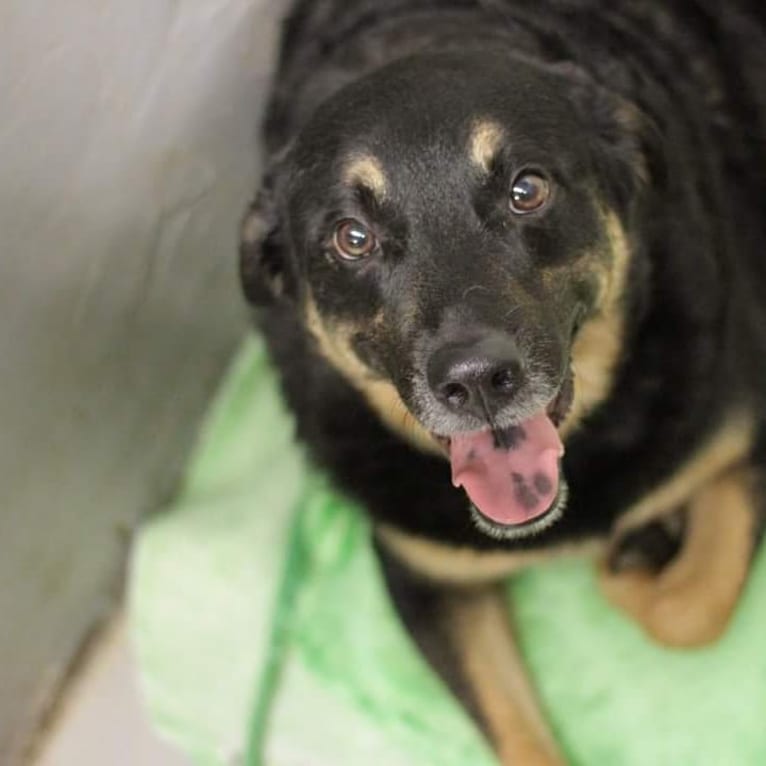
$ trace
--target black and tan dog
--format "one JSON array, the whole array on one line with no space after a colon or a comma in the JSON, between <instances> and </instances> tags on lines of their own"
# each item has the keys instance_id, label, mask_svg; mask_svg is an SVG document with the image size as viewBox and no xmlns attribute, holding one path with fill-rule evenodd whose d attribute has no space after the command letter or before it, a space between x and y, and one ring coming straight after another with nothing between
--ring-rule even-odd
<instances>
[{"instance_id":1,"label":"black and tan dog","mask_svg":"<svg viewBox=\"0 0 766 766\"><path fill-rule=\"evenodd\" d=\"M301 437L339 485L369 510L392 598L415 640L489 736L503 764L559 763L516 653L498 582L524 565L573 551L597 557L606 593L660 642L681 647L710 641L722 632L742 590L763 522L760 494L766 440L766 14L755 1L682 0L301 0L287 21L281 60L265 133L270 162L262 188L244 224L241 265L244 285L279 370Z\"/></svg>"}]
</instances>

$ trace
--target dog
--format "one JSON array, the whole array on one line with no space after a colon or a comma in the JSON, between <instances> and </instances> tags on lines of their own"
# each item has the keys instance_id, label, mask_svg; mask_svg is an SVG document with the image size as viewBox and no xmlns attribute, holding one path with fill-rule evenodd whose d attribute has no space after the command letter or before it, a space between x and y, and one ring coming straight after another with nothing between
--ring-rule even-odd
<instances>
[{"instance_id":1,"label":"dog","mask_svg":"<svg viewBox=\"0 0 766 766\"><path fill-rule=\"evenodd\" d=\"M392 602L417 644L477 723L504 764L562 764L515 646L500 583L523 567L560 555L592 556L607 596L662 644L683 648L713 641L723 632L736 605L762 532L766 392L766 14L756 2L695 0L298 0L285 22L281 55L263 132L267 163L262 185L241 226L241 282L272 355L300 438L337 486L367 509Z\"/></svg>"}]
</instances>

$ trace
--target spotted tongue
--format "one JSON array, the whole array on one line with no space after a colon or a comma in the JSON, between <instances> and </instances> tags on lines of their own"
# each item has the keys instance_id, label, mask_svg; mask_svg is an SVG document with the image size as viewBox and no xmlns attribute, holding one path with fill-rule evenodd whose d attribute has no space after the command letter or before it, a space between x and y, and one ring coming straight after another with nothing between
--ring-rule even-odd
<instances>
[{"instance_id":1,"label":"spotted tongue","mask_svg":"<svg viewBox=\"0 0 766 766\"><path fill-rule=\"evenodd\" d=\"M452 437L450 447L453 485L463 487L478 510L490 520L506 525L523 524L545 513L552 505L557 495L559 482L558 461L564 450L558 432L548 416L544 412L505 432L507 446L497 446L493 434L488 431L458 434Z\"/></svg>"}]
</instances>

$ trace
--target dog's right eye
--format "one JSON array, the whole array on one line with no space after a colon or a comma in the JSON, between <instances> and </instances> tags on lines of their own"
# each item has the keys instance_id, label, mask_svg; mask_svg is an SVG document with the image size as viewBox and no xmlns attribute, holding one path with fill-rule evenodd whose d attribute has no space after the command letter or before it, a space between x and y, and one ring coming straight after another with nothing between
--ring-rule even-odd
<instances>
[{"instance_id":1,"label":"dog's right eye","mask_svg":"<svg viewBox=\"0 0 766 766\"><path fill-rule=\"evenodd\" d=\"M377 239L367 226L355 219L345 219L336 226L333 241L333 247L340 258L350 261L360 260L373 254L377 247Z\"/></svg>"}]
</instances>

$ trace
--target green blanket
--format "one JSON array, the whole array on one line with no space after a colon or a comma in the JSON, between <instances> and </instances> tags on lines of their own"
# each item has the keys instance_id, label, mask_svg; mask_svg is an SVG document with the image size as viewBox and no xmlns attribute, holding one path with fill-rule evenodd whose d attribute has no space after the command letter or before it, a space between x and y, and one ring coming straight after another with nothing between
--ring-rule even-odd
<instances>
[{"instance_id":1,"label":"green blanket","mask_svg":"<svg viewBox=\"0 0 766 766\"><path fill-rule=\"evenodd\" d=\"M390 608L369 543L369 524L310 468L292 439L290 418L282 406L261 344L255 339L244 347L211 413L186 483L172 508L143 527L135 547L131 583L132 624L148 705L156 727L202 766L361 766L488 766L494 762L481 737L418 656ZM758 766L766 761L766 559L761 555L730 632L716 646L698 651L669 651L649 644L636 627L603 602L588 563L571 561L527 572L509 584L509 598L517 615L522 646L554 731L571 763L593 766Z\"/></svg>"}]
</instances>

